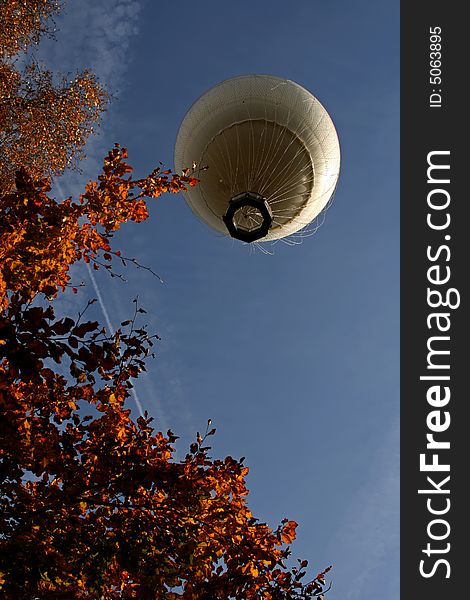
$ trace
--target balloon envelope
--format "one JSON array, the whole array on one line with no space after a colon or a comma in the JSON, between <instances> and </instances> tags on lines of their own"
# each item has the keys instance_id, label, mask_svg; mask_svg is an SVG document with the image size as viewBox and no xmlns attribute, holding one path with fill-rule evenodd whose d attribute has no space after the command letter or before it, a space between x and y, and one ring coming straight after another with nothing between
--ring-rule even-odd
<instances>
[{"instance_id":1,"label":"balloon envelope","mask_svg":"<svg viewBox=\"0 0 470 600\"><path fill-rule=\"evenodd\" d=\"M177 137L174 156L175 168L177 172L196 164L207 169L199 173L200 184L183 193L186 201L197 216L218 232L228 235L234 235L225 219L231 202L236 202L237 209L230 212L235 231L248 232L245 241L269 241L288 236L304 228L325 208L336 187L340 166L340 151L338 137L333 122L324 107L311 93L292 81L265 75L245 75L223 81L203 94L191 107L182 121Z\"/></svg>"}]
</instances>

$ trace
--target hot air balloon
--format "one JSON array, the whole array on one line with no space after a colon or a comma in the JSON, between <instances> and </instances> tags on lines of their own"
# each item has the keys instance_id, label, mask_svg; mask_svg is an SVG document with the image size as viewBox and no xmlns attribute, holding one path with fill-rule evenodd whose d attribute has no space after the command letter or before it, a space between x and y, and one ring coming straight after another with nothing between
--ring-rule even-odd
<instances>
[{"instance_id":1,"label":"hot air balloon","mask_svg":"<svg viewBox=\"0 0 470 600\"><path fill-rule=\"evenodd\" d=\"M174 154L175 170L180 171L194 164L201 168L199 185L191 188L184 194L186 202L200 219L217 231L248 243L272 241L289 236L305 228L325 209L336 187L340 168L340 151L337 133L331 118L320 102L308 91L293 81L266 75L243 75L223 81L206 92L193 104L185 116L178 131Z\"/></svg>"}]
</instances>

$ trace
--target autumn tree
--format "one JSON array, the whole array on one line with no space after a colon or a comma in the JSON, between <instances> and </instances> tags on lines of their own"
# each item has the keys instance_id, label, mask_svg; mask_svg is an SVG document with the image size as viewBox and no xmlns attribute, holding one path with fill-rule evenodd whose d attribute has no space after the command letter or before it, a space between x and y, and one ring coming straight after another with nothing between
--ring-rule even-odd
<instances>
[{"instance_id":1,"label":"autumn tree","mask_svg":"<svg viewBox=\"0 0 470 600\"><path fill-rule=\"evenodd\" d=\"M297 569L287 571L283 561L290 555L288 545L295 537L296 522L286 520L274 531L254 518L246 504L245 465L236 459L211 460L206 441L215 431L210 428L193 443L184 461L173 460L175 434L155 432L147 415L134 422L126 405L132 382L144 368L154 340L137 321L143 309L136 305L134 315L112 336L95 321L85 321L83 312L76 318L55 319L53 304L57 295L71 285L70 265L81 260L110 268L120 253L112 248L112 233L128 220L140 221L148 217L145 200L198 183L191 173L171 174L157 169L145 179L133 179L125 150L117 147L108 154L98 181L90 182L76 203L71 198L58 203L48 195L49 185L45 179L35 183L24 171L18 172L15 191L1 198L0 273L2 311L0 319L0 402L3 414L1 425L2 520L0 526L4 596L8 598L55 597L88 598L104 597L183 598L309 598L322 592L323 573L307 584L300 583L308 563L302 561Z\"/></svg>"},{"instance_id":2,"label":"autumn tree","mask_svg":"<svg viewBox=\"0 0 470 600\"><path fill-rule=\"evenodd\" d=\"M14 56L22 51L26 51L31 44L38 44L41 35L51 35L53 30L53 18L60 10L63 4L61 0L0 0L1 27L0 32L0 54L2 58Z\"/></svg>"},{"instance_id":3,"label":"autumn tree","mask_svg":"<svg viewBox=\"0 0 470 600\"><path fill-rule=\"evenodd\" d=\"M56 0L0 0L0 193L5 194L13 189L16 170L23 166L35 178L60 174L66 167L74 167L83 156L84 145L98 123L107 102L107 95L93 74L87 70L72 77L56 77L36 61L32 55L25 61L16 61L18 53L25 53L38 42L40 34L48 32L47 20L60 9L61 3ZM20 68L18 64L26 65Z\"/></svg>"},{"instance_id":4,"label":"autumn tree","mask_svg":"<svg viewBox=\"0 0 470 600\"><path fill-rule=\"evenodd\" d=\"M247 505L246 468L243 460L210 458L208 441L215 432L209 421L181 461L174 458L176 434L156 431L148 414L134 420L127 405L133 382L146 367L156 340L139 321L144 309L135 302L134 314L113 334L86 316L91 299L78 314L57 319L54 304L61 294L75 291L70 266L81 261L113 271L115 261L127 261L113 245L113 233L127 222L147 219L147 200L199 183L190 170L177 174L157 167L147 178L134 178L125 150L117 145L105 158L103 169L97 180L89 183L78 198L54 199L47 176L35 177L40 165L16 164L13 183L0 196L0 462L0 587L3 599L60 598L104 598L267 599L278 600L322 598L327 568L303 584L308 564L306 560L291 568L286 565L297 524L286 519L274 530L254 517ZM17 153L6 156L8 169L12 171ZM28 142L17 137L18 147ZM45 164L43 176L51 172Z\"/></svg>"}]
</instances>

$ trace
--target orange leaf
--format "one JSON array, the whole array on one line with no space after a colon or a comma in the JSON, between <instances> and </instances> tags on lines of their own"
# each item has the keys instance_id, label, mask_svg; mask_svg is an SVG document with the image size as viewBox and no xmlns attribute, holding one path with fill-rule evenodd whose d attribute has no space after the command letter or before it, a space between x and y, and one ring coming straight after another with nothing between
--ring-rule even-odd
<instances>
[{"instance_id":1,"label":"orange leaf","mask_svg":"<svg viewBox=\"0 0 470 600\"><path fill-rule=\"evenodd\" d=\"M283 542L287 544L291 544L294 539L295 541L296 535L296 529L298 524L294 521L288 521L284 526L281 533L281 537Z\"/></svg>"}]
</instances>

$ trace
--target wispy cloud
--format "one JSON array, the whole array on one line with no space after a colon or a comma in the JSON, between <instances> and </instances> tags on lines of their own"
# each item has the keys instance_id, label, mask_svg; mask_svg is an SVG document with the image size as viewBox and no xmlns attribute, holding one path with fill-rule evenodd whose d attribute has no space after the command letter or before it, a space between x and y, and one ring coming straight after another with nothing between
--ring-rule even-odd
<instances>
[{"instance_id":1,"label":"wispy cloud","mask_svg":"<svg viewBox=\"0 0 470 600\"><path fill-rule=\"evenodd\" d=\"M112 89L119 88L123 83L124 77L130 61L130 45L132 38L139 32L138 21L144 2L133 0L82 0L78 2L68 1L57 21L58 29L56 42L45 44L43 53L54 69L71 71L88 66Z\"/></svg>"}]
</instances>

